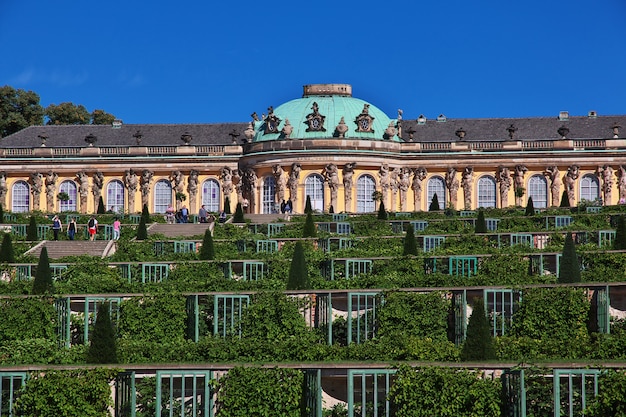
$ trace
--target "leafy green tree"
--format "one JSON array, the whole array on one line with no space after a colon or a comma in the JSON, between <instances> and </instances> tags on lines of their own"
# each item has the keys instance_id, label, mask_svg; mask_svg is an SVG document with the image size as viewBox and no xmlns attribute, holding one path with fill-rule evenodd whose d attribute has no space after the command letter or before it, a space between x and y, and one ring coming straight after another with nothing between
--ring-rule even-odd
<instances>
[{"instance_id":1,"label":"leafy green tree","mask_svg":"<svg viewBox=\"0 0 626 417\"><path fill-rule=\"evenodd\" d=\"M13 247L12 242L11 233L5 233L0 248L0 262L15 263L15 256Z\"/></svg>"},{"instance_id":2,"label":"leafy green tree","mask_svg":"<svg viewBox=\"0 0 626 417\"><path fill-rule=\"evenodd\" d=\"M487 228L484 214L484 210L480 209L479 210L478 215L475 224L475 233L487 233Z\"/></svg>"},{"instance_id":3,"label":"leafy green tree","mask_svg":"<svg viewBox=\"0 0 626 417\"><path fill-rule=\"evenodd\" d=\"M148 235L145 217L141 215L139 224L137 230L136 240L146 240L148 237Z\"/></svg>"},{"instance_id":4,"label":"leafy green tree","mask_svg":"<svg viewBox=\"0 0 626 417\"><path fill-rule=\"evenodd\" d=\"M40 99L39 95L31 91L26 91L22 89L15 89L10 86L6 85L0 88L0 137L4 137L17 132L29 126L36 125L43 125L44 117L44 110L40 103Z\"/></svg>"},{"instance_id":5,"label":"leafy green tree","mask_svg":"<svg viewBox=\"0 0 626 417\"><path fill-rule=\"evenodd\" d=\"M417 242L415 237L413 225L409 222L404 240L404 246L403 255L407 256L408 255L417 255L418 253Z\"/></svg>"},{"instance_id":6,"label":"leafy green tree","mask_svg":"<svg viewBox=\"0 0 626 417\"><path fill-rule=\"evenodd\" d=\"M379 207L377 217L378 220L387 220L388 216L385 206L383 201L381 201L379 205Z\"/></svg>"},{"instance_id":7,"label":"leafy green tree","mask_svg":"<svg viewBox=\"0 0 626 417\"><path fill-rule=\"evenodd\" d=\"M560 264L558 280L559 283L576 283L581 281L581 275L579 263L574 243L571 232L568 232L566 236Z\"/></svg>"},{"instance_id":8,"label":"leafy green tree","mask_svg":"<svg viewBox=\"0 0 626 417\"><path fill-rule=\"evenodd\" d=\"M310 197L311 196L307 195L306 200L304 212L305 214L312 213L312 211L313 211L311 202Z\"/></svg>"},{"instance_id":9,"label":"leafy green tree","mask_svg":"<svg viewBox=\"0 0 626 417\"><path fill-rule=\"evenodd\" d=\"M96 125L112 125L116 118L115 116L104 111L105 110L95 109L91 114L91 124Z\"/></svg>"},{"instance_id":10,"label":"leafy green tree","mask_svg":"<svg viewBox=\"0 0 626 417\"><path fill-rule=\"evenodd\" d=\"M87 109L82 105L76 105L70 102L64 102L58 105L51 104L45 109L45 113L48 118L47 125L79 125L90 124L91 116Z\"/></svg>"},{"instance_id":11,"label":"leafy green tree","mask_svg":"<svg viewBox=\"0 0 626 417\"><path fill-rule=\"evenodd\" d=\"M482 298L477 298L473 304L473 310L468 322L466 340L464 341L461 353L461 359L465 361L475 361L492 360L496 358L496 354L494 345L494 341L486 315Z\"/></svg>"},{"instance_id":12,"label":"leafy green tree","mask_svg":"<svg viewBox=\"0 0 626 417\"><path fill-rule=\"evenodd\" d=\"M429 206L429 211L439 211L440 209L440 207L437 194L435 193L433 196L433 197Z\"/></svg>"},{"instance_id":13,"label":"leafy green tree","mask_svg":"<svg viewBox=\"0 0 626 417\"><path fill-rule=\"evenodd\" d=\"M226 197L224 201L224 212L227 214L231 214L231 207L230 198L228 197Z\"/></svg>"},{"instance_id":14,"label":"leafy green tree","mask_svg":"<svg viewBox=\"0 0 626 417\"><path fill-rule=\"evenodd\" d=\"M207 228L204 233L202 245L199 252L199 260L213 260L215 257L215 252L213 238L210 229Z\"/></svg>"},{"instance_id":15,"label":"leafy green tree","mask_svg":"<svg viewBox=\"0 0 626 417\"><path fill-rule=\"evenodd\" d=\"M308 211L310 212L307 212L305 221L303 229L303 235L302 237L306 238L313 237L317 237L317 231L316 226L313 219L312 211Z\"/></svg>"},{"instance_id":16,"label":"leafy green tree","mask_svg":"<svg viewBox=\"0 0 626 417\"><path fill-rule=\"evenodd\" d=\"M233 223L245 223L245 219L243 209L241 203L237 203L236 209L233 218Z\"/></svg>"},{"instance_id":17,"label":"leafy green tree","mask_svg":"<svg viewBox=\"0 0 626 417\"><path fill-rule=\"evenodd\" d=\"M287 290L298 290L309 289L310 285L307 266L302 242L298 241L295 246L291 264L289 272L289 276L287 286Z\"/></svg>"},{"instance_id":18,"label":"leafy green tree","mask_svg":"<svg viewBox=\"0 0 626 417\"><path fill-rule=\"evenodd\" d=\"M35 216L33 215L34 216L30 216L29 224L27 227L27 231L26 240L29 241L33 241L33 242L38 240L37 231L37 222Z\"/></svg>"},{"instance_id":19,"label":"leafy green tree","mask_svg":"<svg viewBox=\"0 0 626 417\"><path fill-rule=\"evenodd\" d=\"M53 282L52 273L50 266L47 248L44 246L41 251L33 284L32 289L32 294L37 295L45 294L49 293L53 293Z\"/></svg>"},{"instance_id":20,"label":"leafy green tree","mask_svg":"<svg viewBox=\"0 0 626 417\"><path fill-rule=\"evenodd\" d=\"M535 215L535 211L533 202L532 197L531 195L529 198L528 196L527 205L525 211L525 216L531 216Z\"/></svg>"},{"instance_id":21,"label":"leafy green tree","mask_svg":"<svg viewBox=\"0 0 626 417\"><path fill-rule=\"evenodd\" d=\"M567 191L564 190L562 194L562 197L560 203L560 207L562 208L566 208L570 207L570 203Z\"/></svg>"},{"instance_id":22,"label":"leafy green tree","mask_svg":"<svg viewBox=\"0 0 626 417\"><path fill-rule=\"evenodd\" d=\"M613 247L617 250L621 250L626 249L626 221L624 215L620 215L618 218L617 223L615 239L613 243Z\"/></svg>"},{"instance_id":23,"label":"leafy green tree","mask_svg":"<svg viewBox=\"0 0 626 417\"><path fill-rule=\"evenodd\" d=\"M110 302L98 304L96 319L93 331L90 335L90 344L87 353L87 363L94 364L111 364L118 363L117 352L117 339L115 334L115 330L111 321L110 314Z\"/></svg>"},{"instance_id":24,"label":"leafy green tree","mask_svg":"<svg viewBox=\"0 0 626 417\"><path fill-rule=\"evenodd\" d=\"M604 369L598 379L598 395L588 400L588 407L585 411L585 416L596 417L604 417L608 416L617 417L622 417L626 416L626 403L623 398L626 398L626 374L622 370Z\"/></svg>"}]
</instances>

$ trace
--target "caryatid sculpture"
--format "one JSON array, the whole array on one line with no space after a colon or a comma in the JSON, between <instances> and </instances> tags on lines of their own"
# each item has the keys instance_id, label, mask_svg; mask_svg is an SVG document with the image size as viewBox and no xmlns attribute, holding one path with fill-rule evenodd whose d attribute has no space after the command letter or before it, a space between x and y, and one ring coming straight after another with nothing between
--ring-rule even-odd
<instances>
[{"instance_id":1,"label":"caryatid sculpture","mask_svg":"<svg viewBox=\"0 0 626 417\"><path fill-rule=\"evenodd\" d=\"M272 165L272 172L275 179L276 189L276 202L280 203L285 200L285 196L286 188L287 183L286 174L282 167L278 164Z\"/></svg>"},{"instance_id":2,"label":"caryatid sculpture","mask_svg":"<svg viewBox=\"0 0 626 417\"><path fill-rule=\"evenodd\" d=\"M292 201L293 205L295 205L297 198L297 193L301 169L301 165L298 163L293 163L291 166L291 171L289 175L289 178L287 182L287 186L290 192L290 198Z\"/></svg>"},{"instance_id":3,"label":"caryatid sculpture","mask_svg":"<svg viewBox=\"0 0 626 417\"><path fill-rule=\"evenodd\" d=\"M576 206L575 193L575 183L579 176L579 166L574 164L569 166L567 172L563 178L563 183L565 184L565 188L569 202L569 206L572 207Z\"/></svg>"},{"instance_id":4,"label":"caryatid sculpture","mask_svg":"<svg viewBox=\"0 0 626 417\"><path fill-rule=\"evenodd\" d=\"M344 187L344 193L345 211L348 212L352 211L352 204L353 182L354 168L356 167L356 163L355 162L351 163L346 163L342 170L342 179Z\"/></svg>"},{"instance_id":5,"label":"caryatid sculpture","mask_svg":"<svg viewBox=\"0 0 626 417\"><path fill-rule=\"evenodd\" d=\"M89 178L85 171L81 171L77 173L77 178L79 185L78 190L80 198L80 210L81 214L87 214L87 204L89 189Z\"/></svg>"},{"instance_id":6,"label":"caryatid sculpture","mask_svg":"<svg viewBox=\"0 0 626 417\"><path fill-rule=\"evenodd\" d=\"M331 196L330 206L332 206L335 210L337 207L337 200L339 184L338 169L336 165L332 163L330 163L325 166L323 173L325 179L328 184Z\"/></svg>"},{"instance_id":7,"label":"caryatid sculpture","mask_svg":"<svg viewBox=\"0 0 626 417\"><path fill-rule=\"evenodd\" d=\"M225 198L229 198L234 189L232 180L233 174L231 168L225 165L220 172L220 176L222 183L222 191Z\"/></svg>"},{"instance_id":8,"label":"caryatid sculpture","mask_svg":"<svg viewBox=\"0 0 626 417\"><path fill-rule=\"evenodd\" d=\"M38 211L40 208L40 196L42 191L43 181L43 176L40 172L30 173L30 178L29 180L31 188L31 192L33 197L33 210Z\"/></svg>"},{"instance_id":9,"label":"caryatid sculpture","mask_svg":"<svg viewBox=\"0 0 626 417\"><path fill-rule=\"evenodd\" d=\"M461 185L463 189L464 201L464 210L470 210L472 205L471 198L472 194L473 176L474 171L473 167L469 166L465 167L462 176L462 183Z\"/></svg>"},{"instance_id":10,"label":"caryatid sculpture","mask_svg":"<svg viewBox=\"0 0 626 417\"><path fill-rule=\"evenodd\" d=\"M59 175L51 171L49 171L45 178L46 191L47 209L48 212L54 212L54 199L56 191L56 183Z\"/></svg>"},{"instance_id":11,"label":"caryatid sculpture","mask_svg":"<svg viewBox=\"0 0 626 417\"><path fill-rule=\"evenodd\" d=\"M392 194L392 198L391 205L389 206L391 210L396 210L397 204L397 197L399 189L399 185L401 177L401 167L396 167L391 171L390 176L390 186Z\"/></svg>"},{"instance_id":12,"label":"caryatid sculpture","mask_svg":"<svg viewBox=\"0 0 626 417\"><path fill-rule=\"evenodd\" d=\"M188 176L187 185L187 191L189 195L189 211L196 213L196 204L198 187L198 183L199 171L191 169Z\"/></svg>"},{"instance_id":13,"label":"caryatid sculpture","mask_svg":"<svg viewBox=\"0 0 626 417\"><path fill-rule=\"evenodd\" d=\"M382 201L385 205L389 206L388 200L389 190L391 186L391 177L389 167L387 163L383 163L379 170L379 177L380 187L382 195Z\"/></svg>"},{"instance_id":14,"label":"caryatid sculpture","mask_svg":"<svg viewBox=\"0 0 626 417\"><path fill-rule=\"evenodd\" d=\"M136 173L133 169L130 169L125 172L124 178L124 182L128 192L128 196L127 209L128 213L132 213L135 212L135 197L139 181L139 179Z\"/></svg>"},{"instance_id":15,"label":"caryatid sculpture","mask_svg":"<svg viewBox=\"0 0 626 417\"><path fill-rule=\"evenodd\" d=\"M182 199L184 187L184 178L182 172L179 170L174 170L171 174L169 179L172 187L175 193L176 203L176 210L180 210L182 207Z\"/></svg>"},{"instance_id":16,"label":"caryatid sculpture","mask_svg":"<svg viewBox=\"0 0 626 417\"><path fill-rule=\"evenodd\" d=\"M612 196L612 188L614 183L613 178L613 169L607 164L604 165L598 168L597 174L602 180L603 205L610 205Z\"/></svg>"},{"instance_id":17,"label":"caryatid sculpture","mask_svg":"<svg viewBox=\"0 0 626 417\"><path fill-rule=\"evenodd\" d=\"M141 176L140 185L142 201L142 211L144 206L149 207L149 199L151 183L154 173L148 169L144 169Z\"/></svg>"},{"instance_id":18,"label":"caryatid sculpture","mask_svg":"<svg viewBox=\"0 0 626 417\"><path fill-rule=\"evenodd\" d=\"M618 175L618 184L619 200L619 204L626 204L626 165L620 165L619 167L617 177Z\"/></svg>"},{"instance_id":19,"label":"caryatid sculpture","mask_svg":"<svg viewBox=\"0 0 626 417\"><path fill-rule=\"evenodd\" d=\"M457 196L459 187L459 181L457 177L457 172L455 168L449 167L447 170L445 177L445 183L448 190L449 196L449 204L454 210L456 207Z\"/></svg>"},{"instance_id":20,"label":"caryatid sculpture","mask_svg":"<svg viewBox=\"0 0 626 417\"><path fill-rule=\"evenodd\" d=\"M242 175L243 183L243 197L248 200L249 204L249 213L255 213L256 199L256 194L258 179L256 173L252 167L248 167L243 170L243 177Z\"/></svg>"},{"instance_id":21,"label":"caryatid sculpture","mask_svg":"<svg viewBox=\"0 0 626 417\"><path fill-rule=\"evenodd\" d=\"M523 196L525 191L524 184L524 178L525 174L528 170L526 166L522 165L515 165L514 182L514 187L515 187L514 191L516 199L516 206L523 206Z\"/></svg>"},{"instance_id":22,"label":"caryatid sculpture","mask_svg":"<svg viewBox=\"0 0 626 417\"><path fill-rule=\"evenodd\" d=\"M508 195L512 182L510 170L504 166L499 166L495 176L498 183L499 183L500 207L504 208L508 207Z\"/></svg>"},{"instance_id":23,"label":"caryatid sculpture","mask_svg":"<svg viewBox=\"0 0 626 417\"><path fill-rule=\"evenodd\" d=\"M99 205L99 201L101 196L101 192L104 184L104 173L98 171L93 174L92 179L92 192L94 200L94 212L96 211Z\"/></svg>"},{"instance_id":24,"label":"caryatid sculpture","mask_svg":"<svg viewBox=\"0 0 626 417\"><path fill-rule=\"evenodd\" d=\"M551 201L551 206L556 207L560 206L561 190L562 182L560 176L560 171L556 165L552 165L547 167L544 172L544 176L550 179Z\"/></svg>"},{"instance_id":25,"label":"caryatid sculpture","mask_svg":"<svg viewBox=\"0 0 626 417\"><path fill-rule=\"evenodd\" d=\"M410 177L411 173L411 169L406 167L401 168L398 180L398 186L400 194L400 211L407 211L407 198L408 190L411 184Z\"/></svg>"},{"instance_id":26,"label":"caryatid sculpture","mask_svg":"<svg viewBox=\"0 0 626 417\"><path fill-rule=\"evenodd\" d=\"M5 202L6 197L8 189L7 187L6 178L6 172L1 170L0 175L0 205L4 208L6 207Z\"/></svg>"},{"instance_id":27,"label":"caryatid sculpture","mask_svg":"<svg viewBox=\"0 0 626 417\"><path fill-rule=\"evenodd\" d=\"M414 193L414 211L421 211L421 201L423 182L427 175L427 170L423 167L420 167L413 169L413 178L412 182L411 187Z\"/></svg>"}]
</instances>

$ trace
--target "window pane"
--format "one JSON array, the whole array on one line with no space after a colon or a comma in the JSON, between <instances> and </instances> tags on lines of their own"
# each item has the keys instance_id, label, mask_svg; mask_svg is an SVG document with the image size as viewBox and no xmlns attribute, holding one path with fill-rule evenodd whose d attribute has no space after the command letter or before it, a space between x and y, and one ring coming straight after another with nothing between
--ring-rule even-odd
<instances>
[{"instance_id":1,"label":"window pane","mask_svg":"<svg viewBox=\"0 0 626 417\"><path fill-rule=\"evenodd\" d=\"M72 181L63 181L60 185L59 189L59 193L67 193L70 199L66 201L60 201L60 211L77 211L77 204L76 200L77 196L77 189L76 184Z\"/></svg>"},{"instance_id":2,"label":"window pane","mask_svg":"<svg viewBox=\"0 0 626 417\"><path fill-rule=\"evenodd\" d=\"M220 212L220 189L219 184L215 179L210 179L203 182L202 189L202 204L205 205L206 210L210 212Z\"/></svg>"},{"instance_id":3,"label":"window pane","mask_svg":"<svg viewBox=\"0 0 626 417\"><path fill-rule=\"evenodd\" d=\"M275 180L273 176L266 176L263 181L262 198L262 213L270 214L271 213L276 213L279 211L276 209L275 196L275 191L276 187Z\"/></svg>"},{"instance_id":4,"label":"window pane","mask_svg":"<svg viewBox=\"0 0 626 417\"><path fill-rule=\"evenodd\" d=\"M106 192L107 199L105 205L107 210L113 207L113 211L117 213L124 213L124 186L122 182L118 180L115 180L110 182L107 186L107 194Z\"/></svg>"},{"instance_id":5,"label":"window pane","mask_svg":"<svg viewBox=\"0 0 626 417\"><path fill-rule=\"evenodd\" d=\"M439 209L444 209L446 205L446 201L445 182L442 177L433 177L428 181L427 190L428 206L429 208L435 194L437 194L437 199L439 203Z\"/></svg>"},{"instance_id":6,"label":"window pane","mask_svg":"<svg viewBox=\"0 0 626 417\"><path fill-rule=\"evenodd\" d=\"M581 200L593 201L599 198L599 184L598 179L594 176L586 175L582 177L580 184L580 196Z\"/></svg>"},{"instance_id":7,"label":"window pane","mask_svg":"<svg viewBox=\"0 0 626 417\"><path fill-rule=\"evenodd\" d=\"M361 213L374 212L375 210L375 203L372 197L375 190L375 181L373 177L369 175L363 175L357 179L357 212Z\"/></svg>"},{"instance_id":8,"label":"window pane","mask_svg":"<svg viewBox=\"0 0 626 417\"><path fill-rule=\"evenodd\" d=\"M528 184L528 197L532 197L533 203L533 207L538 208L547 208L547 182L544 177L539 175L535 175L530 178Z\"/></svg>"},{"instance_id":9,"label":"window pane","mask_svg":"<svg viewBox=\"0 0 626 417\"><path fill-rule=\"evenodd\" d=\"M25 212L29 212L29 187L27 183L23 181L17 181L12 187L12 201L11 210L16 213Z\"/></svg>"},{"instance_id":10,"label":"window pane","mask_svg":"<svg viewBox=\"0 0 626 417\"><path fill-rule=\"evenodd\" d=\"M305 180L305 200L308 195L311 202L311 206L313 210L322 211L324 210L324 190L323 186L324 182L323 178L320 175L315 174L308 176Z\"/></svg>"},{"instance_id":11,"label":"window pane","mask_svg":"<svg viewBox=\"0 0 626 417\"><path fill-rule=\"evenodd\" d=\"M478 181L478 207L492 208L496 208L496 183L494 178L490 176L482 176Z\"/></svg>"},{"instance_id":12,"label":"window pane","mask_svg":"<svg viewBox=\"0 0 626 417\"><path fill-rule=\"evenodd\" d=\"M172 204L172 190L170 182L166 180L160 180L155 184L154 195L154 213L165 213L168 207L168 206Z\"/></svg>"}]
</instances>

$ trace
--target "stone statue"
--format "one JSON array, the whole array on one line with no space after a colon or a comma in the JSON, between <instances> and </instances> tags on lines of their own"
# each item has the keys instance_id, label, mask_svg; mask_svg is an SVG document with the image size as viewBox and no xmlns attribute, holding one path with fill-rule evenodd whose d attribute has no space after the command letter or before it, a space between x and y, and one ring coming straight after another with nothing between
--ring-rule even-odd
<instances>
[{"instance_id":1,"label":"stone statue","mask_svg":"<svg viewBox=\"0 0 626 417\"><path fill-rule=\"evenodd\" d=\"M613 180L613 169L607 164L597 168L597 175L602 178L603 205L609 205L611 204Z\"/></svg>"},{"instance_id":2,"label":"stone statue","mask_svg":"<svg viewBox=\"0 0 626 417\"><path fill-rule=\"evenodd\" d=\"M140 185L142 201L142 211L144 206L149 207L149 198L151 182L154 174L152 170L144 169L141 176Z\"/></svg>"},{"instance_id":3,"label":"stone statue","mask_svg":"<svg viewBox=\"0 0 626 417\"><path fill-rule=\"evenodd\" d=\"M516 206L523 206L523 196L525 191L524 184L524 178L525 174L528 170L526 166L522 165L515 165L514 182L514 191L516 199Z\"/></svg>"},{"instance_id":4,"label":"stone statue","mask_svg":"<svg viewBox=\"0 0 626 417\"><path fill-rule=\"evenodd\" d=\"M423 182L427 175L427 171L424 167L419 167L412 170L413 172L413 180L411 186L414 192L414 211L421 211L421 202L422 188Z\"/></svg>"},{"instance_id":5,"label":"stone statue","mask_svg":"<svg viewBox=\"0 0 626 417\"><path fill-rule=\"evenodd\" d=\"M139 181L138 175L136 173L133 169L130 169L125 172L124 178L124 182L126 187L128 191L128 197L127 208L129 214L135 212L135 197Z\"/></svg>"},{"instance_id":6,"label":"stone statue","mask_svg":"<svg viewBox=\"0 0 626 417\"><path fill-rule=\"evenodd\" d=\"M6 203L5 201L8 189L7 187L6 178L6 172L1 170L0 175L0 204L2 208L6 208Z\"/></svg>"},{"instance_id":7,"label":"stone statue","mask_svg":"<svg viewBox=\"0 0 626 417\"><path fill-rule=\"evenodd\" d=\"M455 168L449 167L446 172L445 179L446 187L448 188L449 198L449 202L450 206L454 209L456 208L457 195L459 187L459 181L456 177L457 172Z\"/></svg>"},{"instance_id":8,"label":"stone statue","mask_svg":"<svg viewBox=\"0 0 626 417\"><path fill-rule=\"evenodd\" d=\"M474 169L470 166L465 167L462 175L462 184L464 199L464 206L465 210L470 210L472 203L471 201Z\"/></svg>"},{"instance_id":9,"label":"stone statue","mask_svg":"<svg viewBox=\"0 0 626 417\"><path fill-rule=\"evenodd\" d=\"M87 203L89 188L89 178L85 171L81 171L77 173L77 177L79 184L78 190L80 198L80 210L81 214L87 214Z\"/></svg>"},{"instance_id":10,"label":"stone statue","mask_svg":"<svg viewBox=\"0 0 626 417\"><path fill-rule=\"evenodd\" d=\"M356 162L344 164L342 171L342 177L344 188L344 192L345 212L352 212L352 204L353 182L354 169L356 166Z\"/></svg>"},{"instance_id":11,"label":"stone statue","mask_svg":"<svg viewBox=\"0 0 626 417\"><path fill-rule=\"evenodd\" d=\"M335 129L337 137L341 138L345 138L345 135L349 128L346 124L343 116L342 116L339 123L338 124Z\"/></svg>"},{"instance_id":12,"label":"stone statue","mask_svg":"<svg viewBox=\"0 0 626 417\"><path fill-rule=\"evenodd\" d=\"M381 202L384 202L388 207L388 201L387 201L391 184L391 180L390 176L389 167L387 163L383 163L379 170L379 175L380 185L382 196Z\"/></svg>"},{"instance_id":13,"label":"stone statue","mask_svg":"<svg viewBox=\"0 0 626 417\"><path fill-rule=\"evenodd\" d=\"M92 179L92 192L94 200L94 212L97 211L98 206L101 193L104 183L104 173L98 171L93 174Z\"/></svg>"},{"instance_id":14,"label":"stone statue","mask_svg":"<svg viewBox=\"0 0 626 417\"><path fill-rule=\"evenodd\" d=\"M574 207L576 205L575 194L575 183L579 176L579 166L574 164L569 166L567 172L563 178L563 183L565 184L565 188L569 202L570 207Z\"/></svg>"},{"instance_id":15,"label":"stone statue","mask_svg":"<svg viewBox=\"0 0 626 417\"><path fill-rule=\"evenodd\" d=\"M496 180L499 184L500 188L500 205L502 209L508 207L508 194L512 183L511 174L509 169L503 166L499 166L495 176Z\"/></svg>"},{"instance_id":16,"label":"stone statue","mask_svg":"<svg viewBox=\"0 0 626 417\"><path fill-rule=\"evenodd\" d=\"M619 200L619 204L626 204L626 165L620 165L618 171L618 182Z\"/></svg>"},{"instance_id":17,"label":"stone statue","mask_svg":"<svg viewBox=\"0 0 626 417\"><path fill-rule=\"evenodd\" d=\"M330 190L331 196L331 200L330 204L335 210L337 207L337 199L339 184L338 171L338 167L332 163L328 163L325 167L323 172L325 179L328 184Z\"/></svg>"},{"instance_id":18,"label":"stone statue","mask_svg":"<svg viewBox=\"0 0 626 417\"><path fill-rule=\"evenodd\" d=\"M256 192L258 179L256 173L252 167L247 167L243 172L243 190L244 204L247 199L249 203L249 212L255 213L256 196Z\"/></svg>"},{"instance_id":19,"label":"stone statue","mask_svg":"<svg viewBox=\"0 0 626 417\"><path fill-rule=\"evenodd\" d=\"M232 180L233 176L231 168L225 165L220 171L220 175L222 183L222 190L225 198L230 196L234 189Z\"/></svg>"},{"instance_id":20,"label":"stone statue","mask_svg":"<svg viewBox=\"0 0 626 417\"><path fill-rule=\"evenodd\" d=\"M234 186L237 197L237 202L242 204L243 207L243 201L242 186L243 184L242 173L238 168L231 171L232 177L233 186Z\"/></svg>"},{"instance_id":21,"label":"stone statue","mask_svg":"<svg viewBox=\"0 0 626 417\"><path fill-rule=\"evenodd\" d=\"M33 196L33 210L38 211L40 208L40 197L42 189L43 183L43 176L40 172L30 173L30 178L31 192Z\"/></svg>"},{"instance_id":22,"label":"stone statue","mask_svg":"<svg viewBox=\"0 0 626 417\"><path fill-rule=\"evenodd\" d=\"M285 200L286 189L287 183L286 174L282 167L278 164L272 165L272 172L275 179L276 187L276 198L278 203L279 203Z\"/></svg>"},{"instance_id":23,"label":"stone statue","mask_svg":"<svg viewBox=\"0 0 626 417\"><path fill-rule=\"evenodd\" d=\"M187 186L187 190L189 197L189 211L195 213L196 211L196 204L198 187L198 183L199 171L191 169L188 177Z\"/></svg>"},{"instance_id":24,"label":"stone statue","mask_svg":"<svg viewBox=\"0 0 626 417\"><path fill-rule=\"evenodd\" d=\"M293 163L291 167L291 171L287 182L287 186L290 191L290 198L295 206L297 199L297 193L301 169L301 165L298 163Z\"/></svg>"},{"instance_id":25,"label":"stone statue","mask_svg":"<svg viewBox=\"0 0 626 417\"><path fill-rule=\"evenodd\" d=\"M411 183L410 178L411 173L411 169L403 166L400 170L398 181L398 188L400 192L400 211L406 211L407 201L407 194Z\"/></svg>"},{"instance_id":26,"label":"stone statue","mask_svg":"<svg viewBox=\"0 0 626 417\"><path fill-rule=\"evenodd\" d=\"M562 182L560 178L560 171L556 165L552 165L547 167L544 172L544 176L550 179L551 201L551 205L554 207L559 207L560 203L561 190Z\"/></svg>"},{"instance_id":27,"label":"stone statue","mask_svg":"<svg viewBox=\"0 0 626 417\"><path fill-rule=\"evenodd\" d=\"M182 172L179 170L174 170L171 174L169 179L172 187L175 193L176 203L176 210L181 210L182 206L183 199L182 198L184 187L184 178Z\"/></svg>"},{"instance_id":28,"label":"stone statue","mask_svg":"<svg viewBox=\"0 0 626 417\"><path fill-rule=\"evenodd\" d=\"M55 208L55 201L54 199L56 191L56 183L58 179L58 175L50 170L45 179L46 190L47 210L49 212L53 212Z\"/></svg>"}]
</instances>

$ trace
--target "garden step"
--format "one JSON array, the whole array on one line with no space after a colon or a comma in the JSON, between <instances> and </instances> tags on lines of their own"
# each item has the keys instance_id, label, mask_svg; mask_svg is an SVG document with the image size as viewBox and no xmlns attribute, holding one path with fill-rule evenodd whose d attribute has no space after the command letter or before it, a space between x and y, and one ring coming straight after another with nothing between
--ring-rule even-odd
<instances>
[{"instance_id":1,"label":"garden step","mask_svg":"<svg viewBox=\"0 0 626 417\"><path fill-rule=\"evenodd\" d=\"M105 240L88 241L80 240L69 241L68 239L61 241L43 241L25 253L39 258L43 246L47 248L49 259L57 259L68 256L88 255L93 256L103 257L112 255L115 251L115 245L113 241Z\"/></svg>"}]
</instances>

